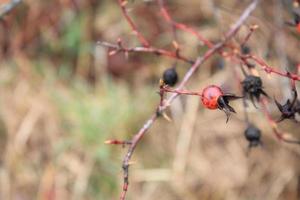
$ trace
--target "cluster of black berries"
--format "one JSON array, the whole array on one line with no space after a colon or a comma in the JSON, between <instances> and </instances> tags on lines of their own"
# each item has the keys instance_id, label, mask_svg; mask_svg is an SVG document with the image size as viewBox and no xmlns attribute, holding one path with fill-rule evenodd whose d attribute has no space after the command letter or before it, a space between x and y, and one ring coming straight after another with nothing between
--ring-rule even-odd
<instances>
[{"instance_id":1,"label":"cluster of black berries","mask_svg":"<svg viewBox=\"0 0 300 200\"><path fill-rule=\"evenodd\" d=\"M263 89L263 84L261 78L257 76L245 74L245 78L242 82L243 92L243 97L249 99L253 104L256 107L254 100L259 101L261 95L270 98L267 94ZM281 117L277 122L283 121L285 119L294 119L295 121L296 114L300 114L300 102L297 98L297 92L294 87L293 92L294 96L292 100L288 99L285 104L281 105L275 98L275 102L278 108L281 113ZM254 124L249 124L244 133L246 139L249 143L249 148L255 147L262 144L261 139L261 132ZM224 110L227 116L227 120L228 122L230 112L236 112L232 107L227 104L230 102L228 101L241 98L235 95L229 94L224 96L227 98L218 98L217 103L219 109ZM178 81L178 75L174 66L165 70L162 77L163 84L173 87ZM217 90L223 97L224 95L220 89L215 86L210 86L208 92L215 94ZM246 46L242 46L241 50L243 54L250 54L250 48ZM205 94L205 89L203 93ZM215 91L211 91L214 89Z\"/></svg>"}]
</instances>

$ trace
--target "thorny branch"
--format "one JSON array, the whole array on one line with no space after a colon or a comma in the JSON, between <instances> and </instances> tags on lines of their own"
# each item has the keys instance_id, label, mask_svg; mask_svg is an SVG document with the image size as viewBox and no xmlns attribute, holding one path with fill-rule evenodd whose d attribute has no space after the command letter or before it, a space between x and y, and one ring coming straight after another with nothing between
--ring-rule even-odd
<instances>
[{"instance_id":1,"label":"thorny branch","mask_svg":"<svg viewBox=\"0 0 300 200\"><path fill-rule=\"evenodd\" d=\"M186 84L191 77L199 67L202 64L209 58L223 48L230 39L237 33L239 29L245 21L254 10L258 4L259 0L253 0L252 2L245 10L230 30L226 33L225 38L223 41L216 44L209 49L203 56L199 56L191 67L187 72L179 85L175 90L181 90ZM128 189L129 181L129 162L136 147L138 143L145 134L156 120L158 117L157 113L154 113L146 122L138 132L132 139L128 149L127 153L124 158L122 168L123 168L124 176L123 190L120 197L120 200L124 200ZM180 95L176 93L169 97L166 101L163 106L160 106L159 110L162 112L170 105L175 98ZM120 0L121 4L124 1Z\"/></svg>"},{"instance_id":2,"label":"thorny branch","mask_svg":"<svg viewBox=\"0 0 300 200\"><path fill-rule=\"evenodd\" d=\"M265 72L269 74L273 73L283 77L286 77L292 80L296 81L300 81L300 76L296 74L288 72L283 72L276 69L270 66L264 61L256 56L252 55L247 55L249 56L243 56L241 57L242 61L248 61L246 60L250 59L256 62Z\"/></svg>"}]
</instances>

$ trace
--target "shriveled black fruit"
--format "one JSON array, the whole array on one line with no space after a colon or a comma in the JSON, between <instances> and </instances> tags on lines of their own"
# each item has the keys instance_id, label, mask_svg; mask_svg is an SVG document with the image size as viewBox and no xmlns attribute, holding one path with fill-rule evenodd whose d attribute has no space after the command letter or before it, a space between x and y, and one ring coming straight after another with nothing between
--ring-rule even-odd
<instances>
[{"instance_id":1,"label":"shriveled black fruit","mask_svg":"<svg viewBox=\"0 0 300 200\"><path fill-rule=\"evenodd\" d=\"M242 45L241 48L241 53L245 55L250 53L251 51L250 47L246 45Z\"/></svg>"},{"instance_id":2,"label":"shriveled black fruit","mask_svg":"<svg viewBox=\"0 0 300 200\"><path fill-rule=\"evenodd\" d=\"M245 137L249 143L249 147L254 147L260 144L261 144L261 132L257 127L252 124L249 124L247 128L244 133Z\"/></svg>"},{"instance_id":3,"label":"shriveled black fruit","mask_svg":"<svg viewBox=\"0 0 300 200\"><path fill-rule=\"evenodd\" d=\"M267 97L268 97L267 93L263 90L262 81L260 77L251 75L247 75L243 82L242 81L243 91L243 96L244 96L249 99L250 99L254 106L255 106L254 99L255 97L258 102L261 94L262 94Z\"/></svg>"},{"instance_id":4,"label":"shriveled black fruit","mask_svg":"<svg viewBox=\"0 0 300 200\"><path fill-rule=\"evenodd\" d=\"M281 113L281 117L276 121L279 122L280 122L286 119L291 119L295 120L296 113L299 113L300 109L299 111L300 106L299 101L297 98L298 97L298 93L297 93L296 89L291 90L293 91L294 96L292 100L288 99L285 104L281 105L275 98L275 102L277 107Z\"/></svg>"},{"instance_id":5,"label":"shriveled black fruit","mask_svg":"<svg viewBox=\"0 0 300 200\"><path fill-rule=\"evenodd\" d=\"M178 75L175 69L176 68L171 67L173 68L169 68L164 71L163 76L163 82L168 85L170 86L174 86L177 83L178 79Z\"/></svg>"}]
</instances>

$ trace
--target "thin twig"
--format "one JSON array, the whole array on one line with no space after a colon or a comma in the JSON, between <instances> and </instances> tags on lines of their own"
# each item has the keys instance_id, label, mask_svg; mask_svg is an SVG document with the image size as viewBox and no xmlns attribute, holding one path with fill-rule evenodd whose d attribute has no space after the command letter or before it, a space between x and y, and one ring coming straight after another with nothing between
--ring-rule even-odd
<instances>
[{"instance_id":1,"label":"thin twig","mask_svg":"<svg viewBox=\"0 0 300 200\"><path fill-rule=\"evenodd\" d=\"M173 20L168 11L164 3L164 0L157 0L160 7L161 13L165 20L169 23L174 27L183 31L190 33L195 36L202 42L207 46L210 48L213 47L213 44L208 40L204 37L197 31L192 28L187 26L187 25L180 23L177 22Z\"/></svg>"},{"instance_id":2,"label":"thin twig","mask_svg":"<svg viewBox=\"0 0 300 200\"><path fill-rule=\"evenodd\" d=\"M197 96L201 96L203 95L199 92L195 92L184 90L178 90L176 89L174 90L170 88L164 87L166 88L161 89L165 92L174 93L181 95L188 95Z\"/></svg>"},{"instance_id":3,"label":"thin twig","mask_svg":"<svg viewBox=\"0 0 300 200\"><path fill-rule=\"evenodd\" d=\"M132 30L135 35L136 33L136 35L141 43L144 47L149 47L150 45L146 38L140 33L142 32L139 32L135 24L129 15L127 11L125 5L126 7L127 1L125 0L118 0L118 2L121 8L123 15L126 19Z\"/></svg>"},{"instance_id":4,"label":"thin twig","mask_svg":"<svg viewBox=\"0 0 300 200\"><path fill-rule=\"evenodd\" d=\"M273 67L272 67L269 65L263 60L256 56L252 55L247 55L245 56L240 56L241 59L244 63L247 62L248 59L250 59L256 62L265 72L269 74L273 73L283 77L286 77L292 80L296 81L300 81L300 76L296 74L287 72L283 72L278 70Z\"/></svg>"},{"instance_id":5,"label":"thin twig","mask_svg":"<svg viewBox=\"0 0 300 200\"><path fill-rule=\"evenodd\" d=\"M254 31L258 28L258 25L252 25L250 28L249 32L248 33L244 39L241 44L241 46L244 46L248 41L252 35Z\"/></svg>"},{"instance_id":6,"label":"thin twig","mask_svg":"<svg viewBox=\"0 0 300 200\"><path fill-rule=\"evenodd\" d=\"M135 52L150 53L158 55L160 55L177 59L177 60L181 60L190 64L193 64L194 62L194 61L178 54L176 52L172 52L167 50L153 47L138 47L126 48L126 47L115 44L110 43L101 41L98 41L97 44L103 46L108 47L113 49L113 51L109 53L111 54L109 55L113 55L119 52Z\"/></svg>"}]
</instances>

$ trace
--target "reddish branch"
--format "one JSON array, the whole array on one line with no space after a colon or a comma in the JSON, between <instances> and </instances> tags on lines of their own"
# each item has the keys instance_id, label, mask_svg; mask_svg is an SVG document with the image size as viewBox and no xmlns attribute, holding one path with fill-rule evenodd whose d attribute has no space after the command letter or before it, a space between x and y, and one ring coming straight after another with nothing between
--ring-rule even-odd
<instances>
[{"instance_id":1,"label":"reddish branch","mask_svg":"<svg viewBox=\"0 0 300 200\"><path fill-rule=\"evenodd\" d=\"M133 142L129 141L113 140L115 139L111 140L107 140L103 143L106 144L122 145L125 146L125 145L129 145Z\"/></svg>"},{"instance_id":2,"label":"reddish branch","mask_svg":"<svg viewBox=\"0 0 300 200\"><path fill-rule=\"evenodd\" d=\"M250 30L244 39L241 44L241 46L245 45L248 41L253 33L258 27L258 25L252 25L250 28Z\"/></svg>"},{"instance_id":3,"label":"reddish branch","mask_svg":"<svg viewBox=\"0 0 300 200\"><path fill-rule=\"evenodd\" d=\"M177 22L173 20L168 11L164 3L164 0L157 0L160 7L161 13L165 20L169 23L174 27L183 31L190 33L195 36L207 46L210 48L214 47L213 46L213 44L208 40L204 37L197 31L192 28L187 26L187 25L180 23Z\"/></svg>"},{"instance_id":4,"label":"reddish branch","mask_svg":"<svg viewBox=\"0 0 300 200\"><path fill-rule=\"evenodd\" d=\"M118 52L120 51L129 52L141 52L154 53L158 55L163 55L165 56L174 58L193 64L193 61L180 55L179 48L176 42L173 43L175 48L175 52L173 52L163 49L152 47L145 37L143 35L137 28L137 27L132 19L129 15L127 11L125 5L126 7L127 1L125 0L118 0L118 2L121 8L123 15L127 21L131 28L134 34L136 34L136 35L143 46L144 47L126 48L125 48L118 44L118 45L111 44L107 43L99 43L105 46L107 46L115 49L117 53ZM174 35L175 37L175 32Z\"/></svg>"},{"instance_id":5,"label":"reddish branch","mask_svg":"<svg viewBox=\"0 0 300 200\"><path fill-rule=\"evenodd\" d=\"M119 52L127 52L125 53L131 52L150 53L158 55L160 55L173 58L179 60L181 60L190 64L193 64L194 62L194 61L183 56L175 52L173 52L163 49L152 47L136 47L128 48L118 44L114 44L106 42L99 41L98 44L102 46L108 47L113 49L114 50L110 52L110 55L113 55Z\"/></svg>"},{"instance_id":6,"label":"reddish branch","mask_svg":"<svg viewBox=\"0 0 300 200\"><path fill-rule=\"evenodd\" d=\"M288 72L283 72L278 70L273 67L269 66L265 61L253 55L248 55L246 56L240 56L241 60L246 64L249 59L254 60L265 72L269 74L273 73L283 77L286 77L292 80L296 81L300 81L300 76L296 74Z\"/></svg>"},{"instance_id":7,"label":"reddish branch","mask_svg":"<svg viewBox=\"0 0 300 200\"><path fill-rule=\"evenodd\" d=\"M127 2L126 0L118 0L118 2L121 8L123 15L126 19L132 30L135 35L136 33L136 35L141 43L144 47L149 47L150 45L146 38L139 32L136 26L130 16L129 16L125 6L126 6Z\"/></svg>"},{"instance_id":8,"label":"reddish branch","mask_svg":"<svg viewBox=\"0 0 300 200\"><path fill-rule=\"evenodd\" d=\"M222 42L218 43L210 48L204 55L197 58L195 62L188 71L179 85L175 90L180 90L183 88L194 73L199 67L202 64L209 58L213 55L221 50L225 45L237 32L241 26L256 7L259 0L253 0L252 2L246 9L229 31L226 33L225 38ZM124 177L123 190L120 197L120 200L124 200L128 189L129 181L129 162L135 149L137 145L141 139L149 129L158 117L157 112L150 117L138 132L132 139L128 149L127 153L124 158L122 168L123 166ZM180 94L174 93L167 99L163 106L160 107L160 111L163 112L172 102Z\"/></svg>"}]
</instances>

